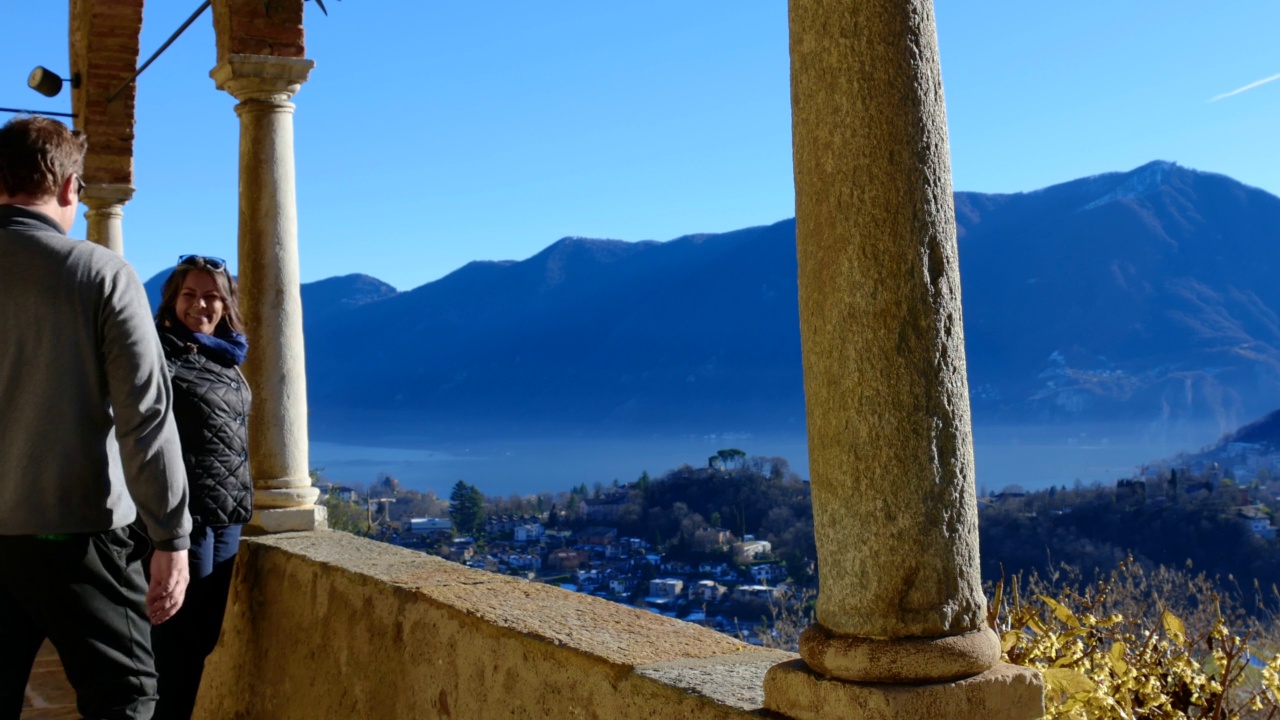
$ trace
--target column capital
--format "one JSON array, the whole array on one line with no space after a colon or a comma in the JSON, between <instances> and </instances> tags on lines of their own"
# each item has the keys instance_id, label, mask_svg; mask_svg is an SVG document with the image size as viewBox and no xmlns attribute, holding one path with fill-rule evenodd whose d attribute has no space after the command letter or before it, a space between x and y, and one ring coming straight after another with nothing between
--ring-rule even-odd
<instances>
[{"instance_id":1,"label":"column capital","mask_svg":"<svg viewBox=\"0 0 1280 720\"><path fill-rule=\"evenodd\" d=\"M228 92L242 102L259 101L282 104L287 102L307 79L315 63L311 59L260 55L232 54L210 72L210 76L215 82L217 88Z\"/></svg>"},{"instance_id":2,"label":"column capital","mask_svg":"<svg viewBox=\"0 0 1280 720\"><path fill-rule=\"evenodd\" d=\"M86 240L103 246L123 256L123 235L122 224L124 204L132 198L135 188L127 184L91 183L85 185L79 199L88 209L84 215L87 222L86 233Z\"/></svg>"},{"instance_id":3,"label":"column capital","mask_svg":"<svg viewBox=\"0 0 1280 720\"><path fill-rule=\"evenodd\" d=\"M88 183L80 195L80 201L94 211L109 209L113 206L120 206L131 200L135 192L135 188L131 185L121 184Z\"/></svg>"}]
</instances>

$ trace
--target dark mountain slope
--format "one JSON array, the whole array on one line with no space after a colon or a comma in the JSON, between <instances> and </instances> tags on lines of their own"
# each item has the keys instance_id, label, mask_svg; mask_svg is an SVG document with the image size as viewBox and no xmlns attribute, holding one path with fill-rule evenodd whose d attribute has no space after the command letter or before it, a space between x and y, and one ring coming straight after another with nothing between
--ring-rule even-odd
<instances>
[{"instance_id":1,"label":"dark mountain slope","mask_svg":"<svg viewBox=\"0 0 1280 720\"><path fill-rule=\"evenodd\" d=\"M563 239L530 259L517 263L473 263L441 280L359 310L311 336L309 344L322 347L346 336L353 347L368 348L353 378L344 363L331 363L309 352L314 405L375 410L379 418L405 422L436 416L453 423L654 424L699 426L758 422L761 415L792 425L800 421L799 357L793 222L713 236L691 236L664 243L623 243L577 239Z\"/></svg>"},{"instance_id":2,"label":"dark mountain slope","mask_svg":"<svg viewBox=\"0 0 1280 720\"><path fill-rule=\"evenodd\" d=\"M1280 295L1272 278L1277 264L1280 199L1222 176L1188 170L1168 163L1151 163L1129 173L1096 176L1026 194L1000 197L997 202L968 193L958 194L962 229L961 256L970 376L984 414L1015 418L1093 415L1144 417L1215 416L1228 423L1263 410L1254 400L1277 397L1276 359L1280 338L1271 308L1280 307Z\"/></svg>"},{"instance_id":3,"label":"dark mountain slope","mask_svg":"<svg viewBox=\"0 0 1280 720\"><path fill-rule=\"evenodd\" d=\"M717 235L692 235L661 243L564 238L524 262L474 262L439 280L400 294L372 278L349 275L303 286L312 425L321 433L542 433L551 430L649 432L803 432L803 399L799 342L794 220ZM1280 199L1225 177L1157 161L1128 172L1092 176L1024 194L956 193L970 387L977 422L1047 423L1105 419L1147 423L1218 422L1226 428L1280 406L1280 288L1273 278L1280 263Z\"/></svg>"}]
</instances>

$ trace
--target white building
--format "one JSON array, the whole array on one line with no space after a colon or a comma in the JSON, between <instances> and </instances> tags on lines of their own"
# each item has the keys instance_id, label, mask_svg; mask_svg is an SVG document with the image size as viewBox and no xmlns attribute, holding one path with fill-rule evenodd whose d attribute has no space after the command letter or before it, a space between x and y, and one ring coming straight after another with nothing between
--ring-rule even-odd
<instances>
[{"instance_id":1,"label":"white building","mask_svg":"<svg viewBox=\"0 0 1280 720\"><path fill-rule=\"evenodd\" d=\"M1276 527L1272 526L1268 520L1264 518L1250 518L1249 523L1250 529L1254 534L1266 539L1275 538L1277 529Z\"/></svg>"},{"instance_id":2,"label":"white building","mask_svg":"<svg viewBox=\"0 0 1280 720\"><path fill-rule=\"evenodd\" d=\"M671 578L665 578L663 579L654 579L649 581L649 590L648 595L653 598L660 600L673 601L678 600L683 590L684 584L682 580Z\"/></svg>"},{"instance_id":3,"label":"white building","mask_svg":"<svg viewBox=\"0 0 1280 720\"><path fill-rule=\"evenodd\" d=\"M749 562L764 554L771 553L771 544L767 541L759 541L753 540L738 543L733 546L734 553L739 562Z\"/></svg>"},{"instance_id":4,"label":"white building","mask_svg":"<svg viewBox=\"0 0 1280 720\"><path fill-rule=\"evenodd\" d=\"M689 598L694 601L713 602L717 601L726 593L726 588L711 580L702 580L690 586L688 590Z\"/></svg>"},{"instance_id":5,"label":"white building","mask_svg":"<svg viewBox=\"0 0 1280 720\"><path fill-rule=\"evenodd\" d=\"M761 585L743 585L735 589L733 596L735 600L757 600L768 601L778 597L781 593L781 588Z\"/></svg>"},{"instance_id":6,"label":"white building","mask_svg":"<svg viewBox=\"0 0 1280 720\"><path fill-rule=\"evenodd\" d=\"M521 543L530 542L536 542L545 536L545 527L539 523L533 523L518 526L514 528L514 540Z\"/></svg>"},{"instance_id":7,"label":"white building","mask_svg":"<svg viewBox=\"0 0 1280 720\"><path fill-rule=\"evenodd\" d=\"M427 533L440 531L447 532L452 531L452 521L448 518L410 518L407 522L406 531L416 533Z\"/></svg>"},{"instance_id":8,"label":"white building","mask_svg":"<svg viewBox=\"0 0 1280 720\"><path fill-rule=\"evenodd\" d=\"M777 563L769 563L765 564L755 565L750 568L751 575L758 584L767 584L771 582L776 582L787 578L787 572L785 567Z\"/></svg>"},{"instance_id":9,"label":"white building","mask_svg":"<svg viewBox=\"0 0 1280 720\"><path fill-rule=\"evenodd\" d=\"M535 555L523 554L513 554L507 556L506 560L509 566L516 569L533 570L540 570L542 566L542 559Z\"/></svg>"}]
</instances>

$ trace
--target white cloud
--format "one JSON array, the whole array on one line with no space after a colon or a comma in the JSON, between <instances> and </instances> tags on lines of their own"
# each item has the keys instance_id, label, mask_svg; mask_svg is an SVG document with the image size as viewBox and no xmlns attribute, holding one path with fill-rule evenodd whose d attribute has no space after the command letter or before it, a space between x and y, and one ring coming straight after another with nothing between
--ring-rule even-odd
<instances>
[{"instance_id":1,"label":"white cloud","mask_svg":"<svg viewBox=\"0 0 1280 720\"><path fill-rule=\"evenodd\" d=\"M1236 95L1263 85L1280 79L1280 73L1272 76L1259 80L1232 91L1218 95L1208 100L1208 104Z\"/></svg>"}]
</instances>

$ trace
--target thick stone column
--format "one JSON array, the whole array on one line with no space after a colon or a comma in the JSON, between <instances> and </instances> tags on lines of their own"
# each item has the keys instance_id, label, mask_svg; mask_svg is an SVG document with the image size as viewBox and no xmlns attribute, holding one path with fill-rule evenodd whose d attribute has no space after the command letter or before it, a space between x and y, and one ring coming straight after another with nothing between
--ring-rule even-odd
<instances>
[{"instance_id":1,"label":"thick stone column","mask_svg":"<svg viewBox=\"0 0 1280 720\"><path fill-rule=\"evenodd\" d=\"M89 209L84 213L87 225L86 239L123 255L123 231L122 227L123 207L133 196L135 189L131 185L113 184L92 184L87 186L79 198Z\"/></svg>"},{"instance_id":2,"label":"thick stone column","mask_svg":"<svg viewBox=\"0 0 1280 720\"><path fill-rule=\"evenodd\" d=\"M931 0L790 0L794 156L801 320L811 475L820 578L817 623L803 634L800 651L804 662L774 667L766 681L766 707L794 717L1038 717L1042 712L1038 675L998 665L1000 643L985 623L986 605L980 584L976 502L953 205L942 86Z\"/></svg>"},{"instance_id":3,"label":"thick stone column","mask_svg":"<svg viewBox=\"0 0 1280 720\"><path fill-rule=\"evenodd\" d=\"M239 279L251 350L244 370L255 398L250 428L250 462L255 484L255 514L250 524L268 532L314 529L325 525L325 508L314 505L319 491L311 486L309 474L306 387L297 234L292 98L315 64L308 59L253 55L229 55L210 73L218 86L240 100L235 110L241 122L240 167Z\"/></svg>"}]
</instances>

